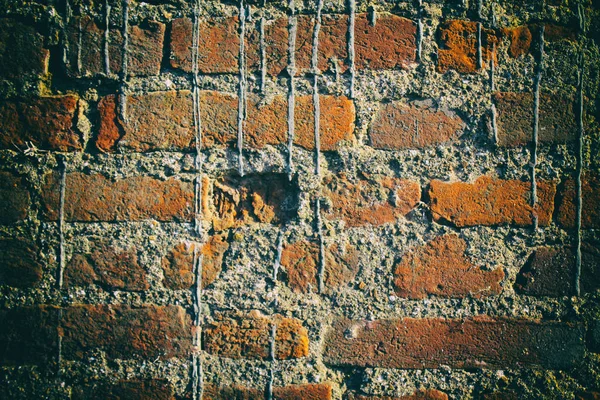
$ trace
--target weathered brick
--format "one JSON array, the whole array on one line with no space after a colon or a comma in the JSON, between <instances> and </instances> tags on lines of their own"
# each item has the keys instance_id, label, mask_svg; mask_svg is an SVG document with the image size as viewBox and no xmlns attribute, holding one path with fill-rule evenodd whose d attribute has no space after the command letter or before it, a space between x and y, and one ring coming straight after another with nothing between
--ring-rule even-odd
<instances>
[{"instance_id":1,"label":"weathered brick","mask_svg":"<svg viewBox=\"0 0 600 400\"><path fill-rule=\"evenodd\" d=\"M68 47L67 58L67 69L70 75L76 77L92 77L104 73L105 69L104 52L104 41L105 27L103 23L99 25L94 19L88 16L72 18L67 30ZM159 74L163 55L163 47L165 31L165 25L155 21L146 21L139 25L130 25L128 31L128 76L146 76ZM114 28L109 30L108 60L110 73L120 74L122 70L123 41L121 28Z\"/></svg>"},{"instance_id":2,"label":"weathered brick","mask_svg":"<svg viewBox=\"0 0 600 400\"><path fill-rule=\"evenodd\" d=\"M375 226L395 222L398 217L405 215L413 209L420 202L421 192L419 184L415 182L403 179L384 177L370 177L360 178L355 182L350 181L344 173L336 177L332 176L324 179L325 186L323 193L331 202L331 206L324 214L330 219L341 219L350 227L356 227L370 224Z\"/></svg>"},{"instance_id":3,"label":"weathered brick","mask_svg":"<svg viewBox=\"0 0 600 400\"><path fill-rule=\"evenodd\" d=\"M441 24L438 32L440 45L438 53L437 71L443 73L449 70L455 70L460 73L475 73L479 71L477 63L478 33L477 22L457 20L450 20ZM493 58L496 63L496 56L493 52L493 46L498 44L498 39L496 31L482 27L481 30L481 51L482 67L485 67L487 62Z\"/></svg>"},{"instance_id":4,"label":"weathered brick","mask_svg":"<svg viewBox=\"0 0 600 400\"><path fill-rule=\"evenodd\" d=\"M277 315L270 317L264 316L257 312L252 312L242 316L227 316L221 315L212 323L203 325L203 342L204 350L213 355L235 359L240 358L269 359L272 327L274 323L276 327L275 350L277 359L287 359L298 358L307 356L309 341L307 331L297 319L284 317Z\"/></svg>"},{"instance_id":5,"label":"weathered brick","mask_svg":"<svg viewBox=\"0 0 600 400\"><path fill-rule=\"evenodd\" d=\"M318 276L320 265L319 244L315 241L301 240L283 247L281 258L281 265L284 270L282 278L293 291L301 294L318 290ZM324 285L328 288L335 288L346 284L352 280L358 271L358 251L350 245L341 246L337 243L325 248L325 256Z\"/></svg>"},{"instance_id":6,"label":"weathered brick","mask_svg":"<svg viewBox=\"0 0 600 400\"><path fill-rule=\"evenodd\" d=\"M534 113L533 115L534 101L533 93L498 92L493 94L493 98L497 111L496 121L497 127L497 145L502 146L517 146L532 143ZM573 108L574 103L569 96L546 94L541 94L539 108L539 120L538 143L563 143L575 140L577 136L576 120Z\"/></svg>"},{"instance_id":7,"label":"weathered brick","mask_svg":"<svg viewBox=\"0 0 600 400\"><path fill-rule=\"evenodd\" d=\"M170 289L178 290L191 288L195 284L194 267L194 252L196 247L199 247L199 253L202 257L202 287L204 288L210 285L216 278L221 271L225 252L228 250L229 246L226 235L216 235L210 237L208 241L203 246L197 243L185 242L180 243L170 250L168 254L162 259L162 266L164 274L163 284Z\"/></svg>"},{"instance_id":8,"label":"weathered brick","mask_svg":"<svg viewBox=\"0 0 600 400\"><path fill-rule=\"evenodd\" d=\"M174 178L162 180L144 176L135 176L114 181L99 174L88 175L80 172L67 173L66 179L64 216L67 221L134 221L152 219L163 222L174 221L190 221L192 217L194 191L192 182L183 182ZM50 220L57 220L59 213L59 180L57 174L48 174L46 178L42 194L46 217Z\"/></svg>"},{"instance_id":9,"label":"weathered brick","mask_svg":"<svg viewBox=\"0 0 600 400\"><path fill-rule=\"evenodd\" d=\"M515 291L521 294L537 296L570 296L575 294L576 256L574 250L567 246L555 248L551 247L541 247L533 251L527 261L521 269L516 279L515 286ZM581 264L581 293L591 293L600 287L600 251L597 243L584 242L581 247L582 253Z\"/></svg>"},{"instance_id":10,"label":"weathered brick","mask_svg":"<svg viewBox=\"0 0 600 400\"><path fill-rule=\"evenodd\" d=\"M100 117L100 125L96 145L101 151L123 150L141 152L161 150L180 151L188 151L195 148L195 135L192 97L190 92L186 90L180 91L155 92L143 94L131 94L126 97L127 107L127 120L122 122L118 109L118 100L116 95L109 95L101 99L98 105Z\"/></svg>"},{"instance_id":11,"label":"weathered brick","mask_svg":"<svg viewBox=\"0 0 600 400\"><path fill-rule=\"evenodd\" d=\"M81 139L76 129L75 124L78 113L78 97L74 95L66 95L62 96L55 96L41 97L29 100L17 101L6 101L0 102L0 148L7 149L24 148L33 146L43 150L75 151L82 149Z\"/></svg>"},{"instance_id":12,"label":"weathered brick","mask_svg":"<svg viewBox=\"0 0 600 400\"><path fill-rule=\"evenodd\" d=\"M504 277L504 273L501 267L491 271L485 271L475 266L466 253L467 246L465 241L456 235L450 234L436 238L425 245L411 250L406 254L396 266L394 272L394 283L396 294L401 297L416 298L425 298L431 295L446 297L461 297L469 295L478 296L484 295L497 294L501 292L500 283Z\"/></svg>"},{"instance_id":13,"label":"weathered brick","mask_svg":"<svg viewBox=\"0 0 600 400\"><path fill-rule=\"evenodd\" d=\"M429 390L417 390L414 394L410 395L398 396L375 396L361 395L352 393L348 393L347 400L448 400L448 396L444 393L440 391L431 389Z\"/></svg>"},{"instance_id":14,"label":"weathered brick","mask_svg":"<svg viewBox=\"0 0 600 400\"><path fill-rule=\"evenodd\" d=\"M273 387L273 400L331 400L332 396L332 387L328 384L303 384L299 385L293 385L282 387ZM226 386L218 387L211 384L207 384L203 394L203 400L229 400L233 399L246 400L263 400L265 397L264 389L258 389L239 386Z\"/></svg>"},{"instance_id":15,"label":"weathered brick","mask_svg":"<svg viewBox=\"0 0 600 400\"><path fill-rule=\"evenodd\" d=\"M399 102L394 102L383 105L376 115L369 133L370 145L375 148L390 150L409 148L421 148L443 144L455 141L463 130L464 124L460 117L451 111L437 108L433 106L431 101L416 101L407 104Z\"/></svg>"},{"instance_id":16,"label":"weathered brick","mask_svg":"<svg viewBox=\"0 0 600 400\"><path fill-rule=\"evenodd\" d=\"M0 239L0 284L5 284L10 286L23 288L33 286L41 280L42 276L42 265L38 257L38 248L32 243L28 241L20 239Z\"/></svg>"},{"instance_id":17,"label":"weathered brick","mask_svg":"<svg viewBox=\"0 0 600 400\"><path fill-rule=\"evenodd\" d=\"M511 224L517 226L530 226L532 222L533 212L537 213L539 225L545 226L550 223L554 208L555 184L551 182L538 182L537 187L538 200L535 207L530 206L530 183L516 180L504 180L496 179L486 176L481 176L472 183L458 182L449 183L436 180L431 181L428 194L430 199L431 210L435 221L450 223L458 227L481 225L491 226L496 225Z\"/></svg>"},{"instance_id":18,"label":"weathered brick","mask_svg":"<svg viewBox=\"0 0 600 400\"><path fill-rule=\"evenodd\" d=\"M334 321L325 338L324 359L325 364L338 366L373 367L411 369L436 368L445 365L455 368L479 368L498 369L534 366L551 369L562 369L570 367L584 359L583 326L562 322L544 322L528 320L494 319L487 317L477 317L470 319L416 319L408 318L395 320L353 321L342 318Z\"/></svg>"},{"instance_id":19,"label":"weathered brick","mask_svg":"<svg viewBox=\"0 0 600 400\"><path fill-rule=\"evenodd\" d=\"M32 27L10 19L0 19L0 49L0 78L7 79L18 79L28 75L44 75L48 73L49 50L44 48L44 38Z\"/></svg>"},{"instance_id":20,"label":"weathered brick","mask_svg":"<svg viewBox=\"0 0 600 400\"><path fill-rule=\"evenodd\" d=\"M290 182L286 174L259 174L242 177L234 176L228 176L212 181L206 179L203 185L202 204L204 217L211 223L214 230L219 231L252 223L262 223L281 224L290 220L296 216L299 205L298 200L299 191L296 182Z\"/></svg>"},{"instance_id":21,"label":"weathered brick","mask_svg":"<svg viewBox=\"0 0 600 400\"><path fill-rule=\"evenodd\" d=\"M90 253L75 253L67 264L64 271L64 286L69 287L78 287L94 284L109 290L141 291L149 288L146 270L139 262L137 250L133 247L119 250L102 240L92 241Z\"/></svg>"},{"instance_id":22,"label":"weathered brick","mask_svg":"<svg viewBox=\"0 0 600 400\"><path fill-rule=\"evenodd\" d=\"M146 380L121 380L114 383L89 383L85 385L75 386L72 392L71 400L99 400L106 399L141 400L153 399L156 400L175 400L172 387L167 380L150 379Z\"/></svg>"},{"instance_id":23,"label":"weathered brick","mask_svg":"<svg viewBox=\"0 0 600 400\"><path fill-rule=\"evenodd\" d=\"M582 174L582 213L581 226L585 229L600 228L600 173L593 171ZM565 180L559 193L557 219L560 224L564 227L570 229L574 228L576 224L576 185L573 179L569 178Z\"/></svg>"},{"instance_id":24,"label":"weathered brick","mask_svg":"<svg viewBox=\"0 0 600 400\"><path fill-rule=\"evenodd\" d=\"M28 217L31 201L29 192L26 188L24 179L10 172L0 171L0 224L11 224L25 219Z\"/></svg>"},{"instance_id":25,"label":"weathered brick","mask_svg":"<svg viewBox=\"0 0 600 400\"><path fill-rule=\"evenodd\" d=\"M370 69L377 70L403 68L416 61L416 24L409 19L386 13L378 13L376 25L371 25L367 14L362 13L356 15L355 30L355 50L356 58L355 65L357 69Z\"/></svg>"},{"instance_id":26,"label":"weathered brick","mask_svg":"<svg viewBox=\"0 0 600 400\"><path fill-rule=\"evenodd\" d=\"M537 51L535 48L540 28L538 24L529 25L503 28L500 31L501 35L509 40L510 44L508 53L511 57L516 58L522 55L533 53ZM573 40L577 37L575 31L567 27L550 24L545 24L544 33L544 42L551 42L558 41L564 39Z\"/></svg>"},{"instance_id":27,"label":"weathered brick","mask_svg":"<svg viewBox=\"0 0 600 400\"><path fill-rule=\"evenodd\" d=\"M287 144L287 121L281 115L287 115L287 99L283 96L276 96L267 103L263 102L260 96L249 94L247 104L247 118L244 124L244 147L260 149L267 145ZM232 146L237 145L237 139L238 97L233 95L210 91L203 91L200 96L200 105L203 133L203 146L208 147L226 144ZM353 102L346 97L320 96L320 134L322 151L330 151L338 149L342 141L350 141L353 137L355 110ZM295 106L295 132L294 143L308 150L314 150L314 109L312 96L297 96Z\"/></svg>"},{"instance_id":28,"label":"weathered brick","mask_svg":"<svg viewBox=\"0 0 600 400\"><path fill-rule=\"evenodd\" d=\"M168 359L174 357L186 357L190 354L192 345L192 329L190 319L183 308L176 306L156 306L150 305L139 308L117 305L83 305L69 307L64 310L61 322L62 352L64 358L70 360L81 360L89 351L100 350L106 352L107 356L114 359L129 359L133 358L150 359Z\"/></svg>"},{"instance_id":29,"label":"weathered brick","mask_svg":"<svg viewBox=\"0 0 600 400\"><path fill-rule=\"evenodd\" d=\"M25 365L46 365L55 360L58 351L57 340L58 314L56 308L47 306L30 306L14 308L7 310L0 310L0 355L0 365L10 366Z\"/></svg>"}]
</instances>

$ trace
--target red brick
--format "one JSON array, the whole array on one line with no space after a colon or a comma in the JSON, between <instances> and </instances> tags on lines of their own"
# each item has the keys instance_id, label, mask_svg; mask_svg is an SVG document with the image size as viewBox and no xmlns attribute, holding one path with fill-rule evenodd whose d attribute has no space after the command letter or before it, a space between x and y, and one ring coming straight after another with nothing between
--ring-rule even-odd
<instances>
[{"instance_id":1,"label":"red brick","mask_svg":"<svg viewBox=\"0 0 600 400\"><path fill-rule=\"evenodd\" d=\"M515 291L520 294L536 296L570 296L575 295L576 256L574 250L567 246L555 248L549 247L541 247L533 251L517 276L515 284ZM589 242L583 242L581 248L582 252L581 279L581 293L593 293L600 285L600 251L597 243Z\"/></svg>"},{"instance_id":2,"label":"red brick","mask_svg":"<svg viewBox=\"0 0 600 400\"><path fill-rule=\"evenodd\" d=\"M183 308L176 306L144 306L139 308L117 305L80 305L64 309L61 322L62 352L64 358L68 360L82 360L89 351L100 350L106 352L107 356L114 359L129 359L133 358L150 359L168 359L174 357L186 357L190 354L192 345L192 331L190 319Z\"/></svg>"},{"instance_id":3,"label":"red brick","mask_svg":"<svg viewBox=\"0 0 600 400\"><path fill-rule=\"evenodd\" d=\"M416 24L409 19L386 13L378 13L376 25L371 25L367 14L356 14L355 31L355 51L356 57L355 66L358 70L367 69L378 70L404 68L416 61Z\"/></svg>"},{"instance_id":4,"label":"red brick","mask_svg":"<svg viewBox=\"0 0 600 400\"><path fill-rule=\"evenodd\" d=\"M173 151L188 151L195 148L195 134L192 97L190 91L185 90L181 91L155 92L143 94L134 94L126 96L126 122L122 121L118 109L119 104L116 95L109 95L101 99L98 105L100 117L100 126L96 146L102 151L124 150L138 152L162 150Z\"/></svg>"},{"instance_id":5,"label":"red brick","mask_svg":"<svg viewBox=\"0 0 600 400\"><path fill-rule=\"evenodd\" d=\"M436 368L445 365L455 368L479 368L498 369L537 366L549 369L561 369L568 368L584 359L583 326L562 322L544 322L528 320L494 319L487 317L477 317L470 319L406 319L370 321L355 321L340 319L334 321L325 338L324 361L327 365L341 366L413 369Z\"/></svg>"},{"instance_id":6,"label":"red brick","mask_svg":"<svg viewBox=\"0 0 600 400\"><path fill-rule=\"evenodd\" d=\"M25 181L20 177L12 173L1 171L0 174L0 224L11 224L25 219L28 217L31 201L29 192L25 186Z\"/></svg>"},{"instance_id":7,"label":"red brick","mask_svg":"<svg viewBox=\"0 0 600 400\"><path fill-rule=\"evenodd\" d=\"M90 253L77 253L73 255L64 270L64 286L69 287L87 286L94 284L109 290L141 291L149 288L145 268L139 262L137 250L133 247L119 250L101 240L92 243L92 249Z\"/></svg>"},{"instance_id":8,"label":"red brick","mask_svg":"<svg viewBox=\"0 0 600 400\"><path fill-rule=\"evenodd\" d=\"M533 53L537 55L537 50L531 46L535 44L539 35L539 25L529 25L503 28L499 31L503 37L507 38L510 43L508 54L512 57L516 58L522 55ZM545 24L544 37L544 42L552 42L564 39L572 40L576 39L576 32L569 28L552 24Z\"/></svg>"},{"instance_id":9,"label":"red brick","mask_svg":"<svg viewBox=\"0 0 600 400\"><path fill-rule=\"evenodd\" d=\"M372 147L381 149L394 150L409 148L422 148L444 144L455 141L463 130L465 124L455 113L434 107L428 102L413 102L406 104L398 102L384 104L377 113L369 132L370 143Z\"/></svg>"},{"instance_id":10,"label":"red brick","mask_svg":"<svg viewBox=\"0 0 600 400\"><path fill-rule=\"evenodd\" d=\"M80 172L73 172L66 175L66 183L64 216L67 221L134 221L152 219L163 222L174 221L190 221L192 216L194 193L193 184L173 178L162 180L144 176L135 176L114 181L99 174L88 175ZM57 174L48 174L42 193L46 215L49 220L57 220L59 213L59 180Z\"/></svg>"},{"instance_id":11,"label":"red brick","mask_svg":"<svg viewBox=\"0 0 600 400\"><path fill-rule=\"evenodd\" d=\"M293 291L299 293L305 293L318 290L318 275L320 267L319 244L314 241L302 240L283 247L281 265L285 271L282 278ZM349 283L358 271L358 251L350 245L342 246L334 244L325 249L325 258L324 283L326 288L336 288Z\"/></svg>"},{"instance_id":12,"label":"red brick","mask_svg":"<svg viewBox=\"0 0 600 400\"><path fill-rule=\"evenodd\" d=\"M348 395L347 400L448 400L448 396L444 393L437 390L429 389L431 390L420 390L411 395L399 396L373 396L361 395L350 393Z\"/></svg>"},{"instance_id":13,"label":"red brick","mask_svg":"<svg viewBox=\"0 0 600 400\"><path fill-rule=\"evenodd\" d=\"M501 180L485 176L481 176L472 183L458 182L449 183L436 180L431 181L429 196L434 220L440 222L448 222L458 227L481 225L488 226L510 224L523 227L532 225L532 214L534 210L537 214L539 225L546 226L550 223L554 207L554 198L556 191L555 183L549 182L538 182L537 187L538 202L534 208L530 204L530 183L516 180Z\"/></svg>"},{"instance_id":14,"label":"red brick","mask_svg":"<svg viewBox=\"0 0 600 400\"><path fill-rule=\"evenodd\" d=\"M273 387L273 400L332 400L332 387L328 384L303 384L301 385L293 385L282 387ZM203 400L229 400L233 399L242 400L263 400L265 397L264 389L258 389L239 386L230 386L218 387L209 383L205 388L203 395Z\"/></svg>"},{"instance_id":15,"label":"red brick","mask_svg":"<svg viewBox=\"0 0 600 400\"><path fill-rule=\"evenodd\" d=\"M582 176L582 215L581 226L585 229L600 228L600 173L594 172L588 172ZM557 206L558 210L557 217L559 223L565 228L571 229L575 227L576 221L576 188L575 181L569 177L564 183L560 191L560 195Z\"/></svg>"},{"instance_id":16,"label":"red brick","mask_svg":"<svg viewBox=\"0 0 600 400\"><path fill-rule=\"evenodd\" d=\"M518 146L532 143L533 127L533 113L534 103L533 94L529 93L498 92L492 96L497 110L497 142L499 146ZM572 141L577 139L576 121L573 107L574 103L569 96L545 94L541 94L539 108L539 120L538 143L563 143Z\"/></svg>"},{"instance_id":17,"label":"red brick","mask_svg":"<svg viewBox=\"0 0 600 400\"><path fill-rule=\"evenodd\" d=\"M86 16L72 18L67 31L69 50L67 54L67 69L70 75L76 77L91 77L104 73L104 41L105 27L103 22L99 25L93 18ZM153 21L146 21L140 25L130 25L128 31L128 76L146 76L159 74L163 55L163 47L165 31L165 24ZM122 70L122 53L123 41L121 28L114 28L109 31L109 62L110 72L114 74L120 74ZM81 70L78 72L78 57L80 61ZM81 23L81 33L79 28Z\"/></svg>"},{"instance_id":18,"label":"red brick","mask_svg":"<svg viewBox=\"0 0 600 400\"><path fill-rule=\"evenodd\" d=\"M114 383L87 383L89 384L73 387L71 400L96 400L111 399L144 400L152 399L155 400L175 400L173 393L173 388L167 380L151 379L146 380L121 380Z\"/></svg>"},{"instance_id":19,"label":"red brick","mask_svg":"<svg viewBox=\"0 0 600 400\"><path fill-rule=\"evenodd\" d=\"M438 32L440 45L438 52L438 56L437 71L443 73L449 70L455 70L460 73L478 73L477 60L478 35L477 22L457 20L450 20L441 24ZM481 55L483 66L494 57L496 63L496 56L493 52L493 46L498 43L497 33L493 30L482 27L481 34Z\"/></svg>"},{"instance_id":20,"label":"red brick","mask_svg":"<svg viewBox=\"0 0 600 400\"><path fill-rule=\"evenodd\" d=\"M4 310L0 310L0 344L0 365L8 366L29 365L46 365L52 363L55 359L58 351L57 340L58 314L56 308L48 306L29 306Z\"/></svg>"},{"instance_id":21,"label":"red brick","mask_svg":"<svg viewBox=\"0 0 600 400\"><path fill-rule=\"evenodd\" d=\"M0 31L0 78L9 79L20 79L28 75L44 75L48 73L49 50L44 47L44 39L34 28L10 19L0 19L0 25L3 27Z\"/></svg>"},{"instance_id":22,"label":"red brick","mask_svg":"<svg viewBox=\"0 0 600 400\"><path fill-rule=\"evenodd\" d=\"M25 148L33 146L43 150L75 151L82 149L81 139L75 125L78 114L78 97L74 95L66 95L62 96L55 96L41 97L25 101L6 101L0 102L0 148L6 149Z\"/></svg>"},{"instance_id":23,"label":"red brick","mask_svg":"<svg viewBox=\"0 0 600 400\"><path fill-rule=\"evenodd\" d=\"M304 357L308 355L309 340L307 331L297 319L283 317L279 315L271 317L264 316L255 310L247 315L231 316L219 315L213 323L205 324L203 328L203 342L204 350L211 354L222 357L233 358L270 359L271 330L274 323L276 327L275 354L277 359L288 359Z\"/></svg>"},{"instance_id":24,"label":"red brick","mask_svg":"<svg viewBox=\"0 0 600 400\"><path fill-rule=\"evenodd\" d=\"M354 227L368 225L378 226L387 223L393 223L400 217L410 212L420 201L421 191L418 183L403 179L383 177L372 177L360 178L355 182L350 181L344 173L336 177L324 178L325 187L323 193L331 202L331 208L325 211L327 218L332 219L342 219L348 227Z\"/></svg>"},{"instance_id":25,"label":"red brick","mask_svg":"<svg viewBox=\"0 0 600 400\"><path fill-rule=\"evenodd\" d=\"M287 114L287 99L283 96L276 96L268 103L264 103L260 96L249 94L247 106L248 115L244 125L244 147L260 149L267 145L287 144L287 120L281 116ZM237 136L238 100L237 96L210 91L201 92L200 104L203 132L203 143L205 147L212 147L216 145L237 146ZM355 110L353 102L346 97L320 96L320 125L321 151L328 151L337 150L343 141L350 141L353 137ZM295 144L309 150L314 150L314 109L312 96L297 96L295 106Z\"/></svg>"},{"instance_id":26,"label":"red brick","mask_svg":"<svg viewBox=\"0 0 600 400\"><path fill-rule=\"evenodd\" d=\"M286 174L263 174L261 175L249 175L242 178L237 176L228 176L212 181L206 179L203 185L202 201L203 215L211 224L214 230L218 231L253 223L260 223L281 224L291 220L296 216L298 208L298 190L297 183L289 181Z\"/></svg>"},{"instance_id":27,"label":"red brick","mask_svg":"<svg viewBox=\"0 0 600 400\"><path fill-rule=\"evenodd\" d=\"M401 297L422 299L432 295L446 297L462 297L470 295L477 296L501 293L500 283L505 276L501 267L491 271L485 271L475 266L466 253L467 244L464 240L453 234L438 237L423 246L415 248L408 252L396 266L394 272L394 283L396 294Z\"/></svg>"},{"instance_id":28,"label":"red brick","mask_svg":"<svg viewBox=\"0 0 600 400\"><path fill-rule=\"evenodd\" d=\"M34 286L42 279L42 265L38 257L38 248L32 243L28 241L20 239L0 239L0 284L5 284L10 286L22 288Z\"/></svg>"},{"instance_id":29,"label":"red brick","mask_svg":"<svg viewBox=\"0 0 600 400\"><path fill-rule=\"evenodd\" d=\"M191 288L195 284L194 267L194 251L197 246L201 248L202 264L202 288L207 287L215 280L221 271L225 252L228 250L229 246L226 235L216 235L211 237L203 246L197 243L183 242L180 243L170 250L168 254L162 259L162 266L164 274L163 284L170 289L178 290Z\"/></svg>"}]
</instances>

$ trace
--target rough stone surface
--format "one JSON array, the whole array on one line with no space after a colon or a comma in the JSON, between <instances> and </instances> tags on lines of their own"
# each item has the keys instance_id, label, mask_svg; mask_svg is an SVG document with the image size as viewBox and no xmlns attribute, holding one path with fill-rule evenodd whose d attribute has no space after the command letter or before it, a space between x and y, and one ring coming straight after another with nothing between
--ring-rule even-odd
<instances>
[{"instance_id":1,"label":"rough stone surface","mask_svg":"<svg viewBox=\"0 0 600 400\"><path fill-rule=\"evenodd\" d=\"M491 271L484 271L474 265L465 253L467 245L464 240L453 234L438 237L425 245L409 251L396 266L394 272L394 283L396 294L401 297L416 298L425 298L430 295L449 297L461 297L469 295L478 296L484 295L497 294L501 292L500 282L504 279L504 271L499 267Z\"/></svg>"},{"instance_id":2,"label":"rough stone surface","mask_svg":"<svg viewBox=\"0 0 600 400\"><path fill-rule=\"evenodd\" d=\"M497 225L510 224L518 226L528 226L532 224L533 218L533 213L537 214L539 225L545 226L550 223L554 207L554 196L556 192L556 186L551 182L538 182L537 188L538 200L534 208L530 203L530 183L513 180L499 180L485 176L481 176L472 183L459 182L448 183L437 180L431 181L428 194L434 220L452 224L458 227L464 227L478 225Z\"/></svg>"},{"instance_id":3,"label":"rough stone surface","mask_svg":"<svg viewBox=\"0 0 600 400\"><path fill-rule=\"evenodd\" d=\"M26 240L18 239L0 239L0 284L23 288L34 286L42 279L42 265L38 256L39 249L32 243Z\"/></svg>"},{"instance_id":4,"label":"rough stone surface","mask_svg":"<svg viewBox=\"0 0 600 400\"><path fill-rule=\"evenodd\" d=\"M15 20L2 18L0 22L2 29L0 33L0 78L5 79L10 79L21 78L25 75L42 75L48 73L48 65L50 52L44 46L44 38L32 27Z\"/></svg>"}]
</instances>

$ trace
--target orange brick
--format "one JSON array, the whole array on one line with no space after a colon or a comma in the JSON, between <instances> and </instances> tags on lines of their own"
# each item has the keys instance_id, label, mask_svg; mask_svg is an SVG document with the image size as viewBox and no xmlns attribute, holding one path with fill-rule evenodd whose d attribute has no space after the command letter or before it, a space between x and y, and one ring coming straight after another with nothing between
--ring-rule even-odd
<instances>
[{"instance_id":1,"label":"orange brick","mask_svg":"<svg viewBox=\"0 0 600 400\"><path fill-rule=\"evenodd\" d=\"M477 64L477 59L478 35L477 22L457 20L450 20L441 24L439 30L439 35L440 47L438 51L438 58L437 71L443 73L451 69L461 73L475 73L478 71ZM493 52L493 45L498 43L498 39L495 31L482 27L481 42L481 51L483 67L493 57L496 62L496 56Z\"/></svg>"}]
</instances>

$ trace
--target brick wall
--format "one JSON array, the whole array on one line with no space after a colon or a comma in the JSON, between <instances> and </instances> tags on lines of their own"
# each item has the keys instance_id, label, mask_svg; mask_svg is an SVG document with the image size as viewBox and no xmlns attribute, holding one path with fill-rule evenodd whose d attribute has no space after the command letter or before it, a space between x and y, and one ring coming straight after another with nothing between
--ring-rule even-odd
<instances>
[{"instance_id":1,"label":"brick wall","mask_svg":"<svg viewBox=\"0 0 600 400\"><path fill-rule=\"evenodd\" d=\"M0 398L113 399L588 399L600 397L600 173L598 108L600 11L597 1L299 1L63 0L3 1L0 17Z\"/></svg>"}]
</instances>

